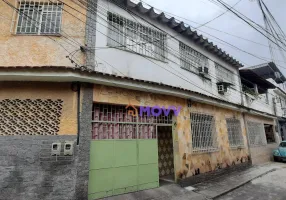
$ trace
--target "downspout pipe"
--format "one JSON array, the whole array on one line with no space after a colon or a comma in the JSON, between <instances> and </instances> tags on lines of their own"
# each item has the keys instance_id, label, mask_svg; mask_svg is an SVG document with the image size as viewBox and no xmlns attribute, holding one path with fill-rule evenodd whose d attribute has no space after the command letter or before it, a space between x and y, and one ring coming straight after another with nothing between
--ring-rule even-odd
<instances>
[{"instance_id":1,"label":"downspout pipe","mask_svg":"<svg viewBox=\"0 0 286 200\"><path fill-rule=\"evenodd\" d=\"M80 129L80 107L81 103L80 99L81 93L81 86L80 82L77 82L77 145L79 145Z\"/></svg>"}]
</instances>

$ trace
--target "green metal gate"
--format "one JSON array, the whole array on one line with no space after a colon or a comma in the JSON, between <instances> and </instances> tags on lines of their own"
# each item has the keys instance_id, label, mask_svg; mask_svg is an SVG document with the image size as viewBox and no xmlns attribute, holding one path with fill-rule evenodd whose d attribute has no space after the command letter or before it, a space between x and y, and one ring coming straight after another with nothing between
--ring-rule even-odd
<instances>
[{"instance_id":1,"label":"green metal gate","mask_svg":"<svg viewBox=\"0 0 286 200\"><path fill-rule=\"evenodd\" d=\"M129 110L122 106L107 105L95 104L93 111L93 140L91 141L89 181L88 194L90 200L126 193L158 187L159 185L158 158L157 133L156 128L159 118L150 117L144 116L140 117L130 115ZM160 119L160 123L165 122L171 123L171 116L166 119Z\"/></svg>"}]
</instances>

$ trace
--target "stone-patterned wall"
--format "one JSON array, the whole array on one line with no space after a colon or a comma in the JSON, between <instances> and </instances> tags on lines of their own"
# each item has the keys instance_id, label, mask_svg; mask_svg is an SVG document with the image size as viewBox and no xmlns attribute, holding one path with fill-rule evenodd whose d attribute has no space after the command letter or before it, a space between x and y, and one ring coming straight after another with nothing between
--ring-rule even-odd
<instances>
[{"instance_id":1,"label":"stone-patterned wall","mask_svg":"<svg viewBox=\"0 0 286 200\"><path fill-rule=\"evenodd\" d=\"M25 135L31 134L36 135L77 135L77 92L71 91L71 83L53 83L31 82L0 82L0 102L4 102L3 103L5 112L0 113L5 119L1 120L0 125L5 122L2 127L7 128L8 119L7 115L11 117L9 123L15 123L15 127L12 126L15 131L4 131L0 128L0 135L7 135L7 133L11 132L12 135L18 133ZM57 105L60 106L59 108L53 107ZM55 128L49 131L52 127L54 127ZM8 110L5 106L9 106ZM51 102L58 102L56 104ZM0 109L2 104L0 103Z\"/></svg>"},{"instance_id":2,"label":"stone-patterned wall","mask_svg":"<svg viewBox=\"0 0 286 200\"><path fill-rule=\"evenodd\" d=\"M203 173L210 172L220 169L230 167L242 163L249 161L249 155L248 151L246 131L245 127L241 113L217 107L199 103L193 102L190 108L186 107L181 111L180 115L177 120L177 131L179 147L179 154L176 158L175 164L180 163L180 166L176 168L177 176L178 178L183 179L187 177L198 175ZM210 153L196 153L192 152L192 148L190 120L190 112L196 112L209 114L215 116L215 129L217 137L218 150L214 152ZM226 118L234 117L240 120L244 143L244 148L240 149L233 149L229 147L226 120Z\"/></svg>"},{"instance_id":3,"label":"stone-patterned wall","mask_svg":"<svg viewBox=\"0 0 286 200\"><path fill-rule=\"evenodd\" d=\"M12 17L14 10L3 1L0 1L0 13L6 18L1 18L0 23L0 66L42 66L46 65L51 66L74 66L66 56L67 56L72 52L80 49L80 46L85 44L85 37L86 17L78 13L77 10L83 13L87 13L85 9L78 5L72 0L61 0L76 10L64 5L63 9L67 11L63 11L61 32L63 36L58 36L50 38L46 36L32 35L16 35L11 33L10 29L12 21ZM80 62L81 65L85 64L85 55L80 51L73 56ZM14 6L16 1L17 0L6 0ZM73 16L81 19L83 22L80 21Z\"/></svg>"},{"instance_id":4,"label":"stone-patterned wall","mask_svg":"<svg viewBox=\"0 0 286 200\"><path fill-rule=\"evenodd\" d=\"M187 107L187 101L184 99L163 95L149 93L123 89L114 87L110 87L95 85L93 97L94 102L98 102L114 104L127 105L129 104L137 106L153 106L157 105L166 107L171 106L183 106L178 116L173 119L173 128L174 163L176 179L180 178L181 179L203 173L214 171L218 169L224 168L243 163L249 160L245 128L241 113L204 104L193 102L191 108ZM218 147L218 151L211 153L202 153L200 154L192 152L192 148L190 118L190 111L195 111L214 115L216 120L216 128ZM241 121L241 125L244 142L244 148L240 149L230 149L228 142L227 128L225 118L228 117L235 117Z\"/></svg>"}]
</instances>

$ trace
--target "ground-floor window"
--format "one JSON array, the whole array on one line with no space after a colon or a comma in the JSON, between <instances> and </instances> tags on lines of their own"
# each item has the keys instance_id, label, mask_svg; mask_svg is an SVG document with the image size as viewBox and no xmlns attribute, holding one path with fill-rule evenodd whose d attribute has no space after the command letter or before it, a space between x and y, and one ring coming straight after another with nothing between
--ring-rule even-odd
<instances>
[{"instance_id":1,"label":"ground-floor window","mask_svg":"<svg viewBox=\"0 0 286 200\"><path fill-rule=\"evenodd\" d=\"M213 151L217 149L216 135L215 126L215 120L214 116L207 114L198 113L192 112L191 115L191 126L192 142L193 152L209 152Z\"/></svg>"},{"instance_id":2,"label":"ground-floor window","mask_svg":"<svg viewBox=\"0 0 286 200\"><path fill-rule=\"evenodd\" d=\"M248 131L249 137L249 141L251 146L260 146L265 145L267 144L266 140L264 127L263 123L257 122L248 121L247 124Z\"/></svg>"},{"instance_id":3,"label":"ground-floor window","mask_svg":"<svg viewBox=\"0 0 286 200\"><path fill-rule=\"evenodd\" d=\"M241 125L240 120L233 118L227 118L226 121L228 137L230 147L243 147L244 145L244 143L241 130Z\"/></svg>"}]
</instances>

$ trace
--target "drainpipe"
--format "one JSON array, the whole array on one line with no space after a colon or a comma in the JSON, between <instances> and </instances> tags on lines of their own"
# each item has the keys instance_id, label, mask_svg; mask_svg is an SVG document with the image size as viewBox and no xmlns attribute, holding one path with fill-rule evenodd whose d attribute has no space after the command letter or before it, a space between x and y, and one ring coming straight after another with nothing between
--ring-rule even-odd
<instances>
[{"instance_id":1,"label":"drainpipe","mask_svg":"<svg viewBox=\"0 0 286 200\"><path fill-rule=\"evenodd\" d=\"M79 145L80 129L80 98L81 92L80 94L81 90L81 84L79 83L77 83L77 145Z\"/></svg>"},{"instance_id":2,"label":"drainpipe","mask_svg":"<svg viewBox=\"0 0 286 200\"><path fill-rule=\"evenodd\" d=\"M247 124L245 116L245 112L242 112L242 115L245 128L246 132L247 144L249 156L251 163L252 165L251 151L250 146L249 135L248 131ZM244 103L244 97L243 99L244 92L242 91L242 87L241 78L239 82L240 83L240 87L241 101L241 105L244 106L245 106Z\"/></svg>"},{"instance_id":3,"label":"drainpipe","mask_svg":"<svg viewBox=\"0 0 286 200\"><path fill-rule=\"evenodd\" d=\"M277 114L277 109L276 105L275 98L271 98L273 99L273 108L274 114L276 117L275 121L277 129L279 130L277 130L278 134L278 137L280 141L276 141L277 144L279 142L283 139L279 137L283 136L281 135L281 131L280 128L281 130L280 126ZM274 128L274 130L276 134L276 130Z\"/></svg>"},{"instance_id":4,"label":"drainpipe","mask_svg":"<svg viewBox=\"0 0 286 200\"><path fill-rule=\"evenodd\" d=\"M246 131L247 144L249 156L251 163L252 165L251 151L250 146L249 135L248 131L247 124L245 116L245 112L242 112L243 119Z\"/></svg>"}]
</instances>

